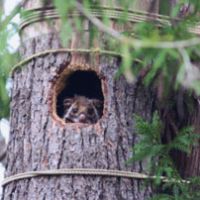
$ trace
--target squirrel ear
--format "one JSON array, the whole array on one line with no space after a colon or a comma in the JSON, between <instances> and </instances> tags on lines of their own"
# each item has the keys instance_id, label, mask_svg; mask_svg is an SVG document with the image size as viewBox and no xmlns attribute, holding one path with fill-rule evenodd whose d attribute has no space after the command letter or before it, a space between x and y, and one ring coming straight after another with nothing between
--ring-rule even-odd
<instances>
[{"instance_id":1,"label":"squirrel ear","mask_svg":"<svg viewBox=\"0 0 200 200\"><path fill-rule=\"evenodd\" d=\"M94 105L97 109L102 109L103 107L103 101L98 99L94 99L92 100Z\"/></svg>"}]
</instances>

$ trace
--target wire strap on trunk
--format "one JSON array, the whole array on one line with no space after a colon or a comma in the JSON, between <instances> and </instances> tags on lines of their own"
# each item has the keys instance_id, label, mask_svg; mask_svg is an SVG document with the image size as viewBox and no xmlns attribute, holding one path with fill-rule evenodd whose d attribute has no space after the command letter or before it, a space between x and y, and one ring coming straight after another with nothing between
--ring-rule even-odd
<instances>
[{"instance_id":1,"label":"wire strap on trunk","mask_svg":"<svg viewBox=\"0 0 200 200\"><path fill-rule=\"evenodd\" d=\"M23 67L24 65L28 63L34 59L38 59L36 58L41 57L48 55L49 54L68 53L75 53L88 54L101 55L116 56L123 57L124 55L122 53L108 50L100 49L100 48L82 49L78 49L64 48L61 48L57 49L48 49L44 51L40 52L38 52L28 57L14 65L11 72L11 75L12 77L15 71L16 70ZM136 62L141 62L141 60L137 59L133 60Z\"/></svg>"},{"instance_id":2,"label":"wire strap on trunk","mask_svg":"<svg viewBox=\"0 0 200 200\"><path fill-rule=\"evenodd\" d=\"M157 179L162 181L163 182L177 182L177 183L181 182L186 183L190 183L189 181L183 180L173 179L169 179L163 176L157 177L159 176L152 176L141 173L135 172L126 171L118 170L102 169L82 168L76 168L72 169L64 169L46 170L36 171L32 171L21 173L5 178L3 182L2 181L2 186L4 186L14 181L31 178L45 176L52 176L67 175L71 175L90 176L100 176L113 177L117 177L135 179L143 179L153 180Z\"/></svg>"},{"instance_id":3,"label":"wire strap on trunk","mask_svg":"<svg viewBox=\"0 0 200 200\"><path fill-rule=\"evenodd\" d=\"M41 22L46 20L56 20L60 19L60 15L55 7L37 7L37 8L25 10L21 17L21 22L19 28L21 32L25 27L37 22ZM172 25L172 21L176 21L177 22L182 20L184 19L178 18L173 18L169 16L137 10L129 10L126 12L127 16L127 22L136 23L148 21L152 21L160 27L165 26L170 26ZM94 17L99 18L103 18L105 15L108 19L113 20L119 21L122 17L126 11L122 8L118 7L114 7L104 6L96 7L92 7L85 9ZM189 32L200 35L200 24L198 23L194 26L189 26L188 28ZM81 13L76 10L73 11L65 14L70 18L81 17L84 17Z\"/></svg>"}]
</instances>

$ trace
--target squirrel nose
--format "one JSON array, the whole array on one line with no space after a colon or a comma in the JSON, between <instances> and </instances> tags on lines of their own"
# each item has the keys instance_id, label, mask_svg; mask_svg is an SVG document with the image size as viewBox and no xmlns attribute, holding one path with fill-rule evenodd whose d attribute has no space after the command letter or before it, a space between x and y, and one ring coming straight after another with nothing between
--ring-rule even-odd
<instances>
[{"instance_id":1,"label":"squirrel nose","mask_svg":"<svg viewBox=\"0 0 200 200\"><path fill-rule=\"evenodd\" d=\"M82 113L82 114L79 115L79 118L80 122L84 122L86 119L86 115Z\"/></svg>"}]
</instances>

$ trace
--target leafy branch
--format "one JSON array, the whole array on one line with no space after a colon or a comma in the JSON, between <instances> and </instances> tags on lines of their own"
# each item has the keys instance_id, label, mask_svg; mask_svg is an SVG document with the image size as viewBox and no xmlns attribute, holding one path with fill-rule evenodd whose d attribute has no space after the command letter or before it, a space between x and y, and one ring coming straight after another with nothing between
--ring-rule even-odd
<instances>
[{"instance_id":1,"label":"leafy branch","mask_svg":"<svg viewBox=\"0 0 200 200\"><path fill-rule=\"evenodd\" d=\"M158 187L162 186L164 191L165 192L154 196L151 200L161 199L166 200L182 200L180 199L188 200L192 200L200 198L200 192L196 191L195 187L200 186L200 179L196 177L189 179L190 183L182 181L181 177L170 155L171 151L175 150L179 150L188 154L191 153L192 147L198 144L200 136L199 134L195 134L193 128L189 127L183 128L171 142L166 144L162 143L162 138L163 126L156 111L154 114L151 122L148 122L136 115L134 117L136 124L136 131L140 137L138 143L134 145L133 150L133 155L131 161L141 161L146 160L147 164L147 169L148 173L157 176L156 183ZM160 177L164 175L169 180L178 180L165 183L165 184L161 183ZM170 191L171 194L166 194Z\"/></svg>"},{"instance_id":2,"label":"leafy branch","mask_svg":"<svg viewBox=\"0 0 200 200\"><path fill-rule=\"evenodd\" d=\"M77 10L81 13L91 22L97 27L99 28L99 30L104 32L108 34L116 39L122 43L122 44L127 45L130 47L137 48L147 48L166 49L166 48L173 49L179 49L193 46L198 45L200 44L200 39L197 37L192 38L184 40L178 41L154 41L148 40L150 41L145 41L139 40L124 36L117 31L107 26L98 19L96 18L92 15L85 9L81 3L76 2L76 6Z\"/></svg>"},{"instance_id":3,"label":"leafy branch","mask_svg":"<svg viewBox=\"0 0 200 200\"><path fill-rule=\"evenodd\" d=\"M78 11L83 15L95 26L101 31L107 34L116 40L115 43L120 42L122 45L121 51L124 56L122 66L120 72L124 74L128 81L134 81L138 74L134 72L131 68L131 60L138 59L138 56L143 55L141 59L144 60L142 69L148 66L152 66L148 69L147 78L151 80L146 82L152 82L159 73L165 74L166 79L167 79L169 68L174 66L169 66L167 60L177 60L173 63L181 62L179 64L179 69L177 69L177 73L173 74L175 80L176 86L180 85L188 89L192 89L198 94L200 94L200 90L198 86L200 81L200 72L197 66L191 63L191 57L192 51L188 52L187 48L192 48L196 47L199 48L200 40L194 33L193 35L190 26L195 26L196 22L196 16L186 18L186 20L173 18L171 19L172 23L168 26L160 27L159 28L154 24L150 22L142 22L135 25L134 31L134 35L139 35L140 38L134 37L130 37L111 28L99 19L93 16L83 4L76 2L75 6ZM167 81L167 83L160 83L165 87L169 87L170 81ZM145 27L149 31L147 35L143 35L146 31ZM177 21L175 26L173 26L173 21ZM155 52L155 55L153 57L151 51ZM199 2L193 2L195 6ZM136 57L136 52L141 52L137 55ZM147 57L150 53L150 59ZM159 55L164 55L163 57L159 57ZM180 5L176 6L180 9Z\"/></svg>"}]
</instances>

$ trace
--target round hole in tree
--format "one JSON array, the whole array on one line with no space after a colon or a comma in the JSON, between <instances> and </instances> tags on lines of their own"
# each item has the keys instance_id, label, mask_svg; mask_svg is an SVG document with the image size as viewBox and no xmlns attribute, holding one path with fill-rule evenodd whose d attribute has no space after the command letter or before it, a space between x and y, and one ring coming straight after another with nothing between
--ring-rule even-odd
<instances>
[{"instance_id":1,"label":"round hole in tree","mask_svg":"<svg viewBox=\"0 0 200 200\"><path fill-rule=\"evenodd\" d=\"M74 71L68 71L63 75L58 84L60 86L57 92L56 107L57 115L61 118L67 123L82 123L93 124L97 122L101 118L103 113L103 109L104 99L101 85L101 81L99 77L95 71L89 70L91 71L81 70Z\"/></svg>"}]
</instances>

